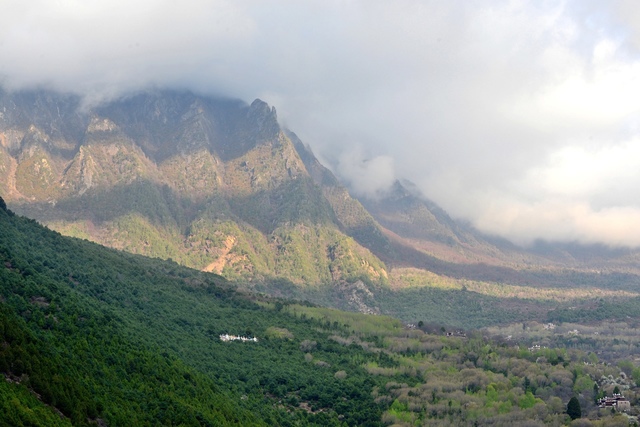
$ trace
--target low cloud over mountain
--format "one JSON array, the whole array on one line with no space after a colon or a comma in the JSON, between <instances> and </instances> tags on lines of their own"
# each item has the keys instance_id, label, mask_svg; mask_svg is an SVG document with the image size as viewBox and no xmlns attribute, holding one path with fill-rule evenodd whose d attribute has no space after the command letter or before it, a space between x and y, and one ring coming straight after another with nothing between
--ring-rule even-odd
<instances>
[{"instance_id":1,"label":"low cloud over mountain","mask_svg":"<svg viewBox=\"0 0 640 427\"><path fill-rule=\"evenodd\" d=\"M378 2L265 3L254 1L125 2L118 0L107 3L65 2L18 2L3 9L4 24L0 30L0 77L4 86L13 88L43 86L84 94L87 103L150 86L187 88L199 92L252 99L259 97L278 108L279 117L359 193L375 194L398 178L410 178L421 190L455 216L468 219L478 227L525 244L539 238L640 246L640 236L630 231L640 218L640 201L635 190L640 182L637 161L638 131L640 46L639 7L632 1L509 2L500 0L472 3L418 1Z\"/></svg>"}]
</instances>

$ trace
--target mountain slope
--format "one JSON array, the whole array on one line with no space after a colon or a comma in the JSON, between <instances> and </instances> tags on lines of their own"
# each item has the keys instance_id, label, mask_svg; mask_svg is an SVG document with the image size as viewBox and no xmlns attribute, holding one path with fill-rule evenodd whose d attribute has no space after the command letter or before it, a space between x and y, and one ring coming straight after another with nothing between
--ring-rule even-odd
<instances>
[{"instance_id":1,"label":"mountain slope","mask_svg":"<svg viewBox=\"0 0 640 427\"><path fill-rule=\"evenodd\" d=\"M613 424L621 419L609 410L599 412L592 402L619 387L632 402L640 395L635 379L640 373L632 362L638 342L636 319L640 310L640 298L628 299L617 307L603 301L591 310L569 310L555 315L580 317L617 311L623 322L552 325L529 322L479 332L451 330L432 324L404 325L393 318L350 313L240 293L219 276L184 268L175 263L125 253L61 235L6 210L0 198L0 425L70 426L182 425L187 426L331 426L433 425L445 421L447 425L563 425L569 423L564 402L577 395L590 418ZM459 303L458 291L441 294L443 305Z\"/></svg>"},{"instance_id":2,"label":"mountain slope","mask_svg":"<svg viewBox=\"0 0 640 427\"><path fill-rule=\"evenodd\" d=\"M479 326L517 318L520 312L544 317L550 309L545 297L564 303L573 298L588 307L592 298L634 296L640 276L638 251L585 250L578 246L540 245L532 252L484 235L454 220L405 182L397 184L379 200L356 199L291 131L280 129L275 109L256 99L252 104L167 90L143 92L96 106L82 106L80 98L43 91L9 93L0 90L0 193L14 210L65 234L90 240L118 249L174 261L183 265L218 274L242 284L247 289L371 313L390 313L411 322L428 310L431 318L444 322ZM458 295L460 303L447 307L439 303L442 288L475 291ZM501 316L494 316L503 296L531 299L526 304L510 300L514 305Z\"/></svg>"},{"instance_id":3,"label":"mountain slope","mask_svg":"<svg viewBox=\"0 0 640 427\"><path fill-rule=\"evenodd\" d=\"M61 232L136 253L174 259L187 266L221 273L230 278L260 280L282 277L295 283L315 286L357 281L360 277L379 284L385 282L386 266L352 237L336 216L335 207L311 176L289 136L279 126L275 109L257 99L249 106L239 101L202 97L186 92L157 91L142 93L84 110L80 108L80 100L47 92L0 93L0 161L0 171L7 178L1 192L15 212L30 216Z\"/></svg>"},{"instance_id":4,"label":"mountain slope","mask_svg":"<svg viewBox=\"0 0 640 427\"><path fill-rule=\"evenodd\" d=\"M506 266L534 258L512 245L507 246L503 243L502 248L489 241L472 228L455 221L442 209L433 202L421 196L419 192L412 183L396 181L388 191L380 198L359 197L360 202L382 226L396 237L396 241L402 241L441 260L463 264L480 263ZM536 259L535 264L544 264L548 260Z\"/></svg>"},{"instance_id":5,"label":"mountain slope","mask_svg":"<svg viewBox=\"0 0 640 427\"><path fill-rule=\"evenodd\" d=\"M30 407L38 414L36 425L47 425L47 418L57 417L62 425L329 425L380 425L381 407L373 402L371 391L376 383L360 364L379 357L358 347L341 346L328 338L337 331L318 332L321 323L289 314L269 303L238 293L221 277L184 268L176 264L111 250L85 241L68 238L0 208L0 372L9 383L0 386L23 405L15 407L15 420L26 418ZM218 337L223 333L260 337L256 342L226 342ZM309 363L304 354L312 352L318 363ZM0 408L7 395L0 393ZM33 391L33 400L24 397Z\"/></svg>"}]
</instances>

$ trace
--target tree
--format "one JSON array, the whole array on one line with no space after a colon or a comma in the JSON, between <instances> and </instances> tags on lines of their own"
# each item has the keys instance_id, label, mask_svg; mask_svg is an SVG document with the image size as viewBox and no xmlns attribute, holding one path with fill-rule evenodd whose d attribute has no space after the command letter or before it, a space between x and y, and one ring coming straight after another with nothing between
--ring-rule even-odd
<instances>
[{"instance_id":1,"label":"tree","mask_svg":"<svg viewBox=\"0 0 640 427\"><path fill-rule=\"evenodd\" d=\"M581 417L581 407L579 402L577 398L574 395L569 401L567 407L567 413L570 417L573 421L574 420Z\"/></svg>"},{"instance_id":2,"label":"tree","mask_svg":"<svg viewBox=\"0 0 640 427\"><path fill-rule=\"evenodd\" d=\"M640 368L634 368L632 372L632 377L636 384L636 386L639 386L640 384Z\"/></svg>"},{"instance_id":3,"label":"tree","mask_svg":"<svg viewBox=\"0 0 640 427\"><path fill-rule=\"evenodd\" d=\"M536 402L535 398L531 392L532 391L527 391L524 396L520 399L518 403L521 408L526 409L531 408L535 406Z\"/></svg>"},{"instance_id":4,"label":"tree","mask_svg":"<svg viewBox=\"0 0 640 427\"><path fill-rule=\"evenodd\" d=\"M3 198L1 196L0 199L0 209L5 210L6 212L7 208L6 204Z\"/></svg>"},{"instance_id":5,"label":"tree","mask_svg":"<svg viewBox=\"0 0 640 427\"><path fill-rule=\"evenodd\" d=\"M634 368L634 363L628 360L623 360L619 362L618 361L618 366L627 376L631 376Z\"/></svg>"}]
</instances>

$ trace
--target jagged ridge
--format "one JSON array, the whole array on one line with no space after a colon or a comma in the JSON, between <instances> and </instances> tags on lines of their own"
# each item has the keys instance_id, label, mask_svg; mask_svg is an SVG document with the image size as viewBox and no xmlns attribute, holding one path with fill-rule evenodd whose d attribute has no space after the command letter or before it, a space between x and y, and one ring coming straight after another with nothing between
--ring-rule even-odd
<instances>
[{"instance_id":1,"label":"jagged ridge","mask_svg":"<svg viewBox=\"0 0 640 427\"><path fill-rule=\"evenodd\" d=\"M383 284L387 276L385 264L350 236L351 228L339 216L324 183L315 181L303 161L290 135L279 127L276 110L259 99L248 105L240 101L198 96L189 92L157 91L141 93L82 111L79 98L47 92L0 93L0 172L6 179L2 194L16 212L31 216L62 232L132 252L176 260L188 266L222 273L231 278L259 279L283 277L299 284L316 285L364 280ZM325 181L337 186L337 180L325 169ZM351 203L359 204L342 188L343 196ZM304 153L310 163L316 160L309 151Z\"/></svg>"}]
</instances>

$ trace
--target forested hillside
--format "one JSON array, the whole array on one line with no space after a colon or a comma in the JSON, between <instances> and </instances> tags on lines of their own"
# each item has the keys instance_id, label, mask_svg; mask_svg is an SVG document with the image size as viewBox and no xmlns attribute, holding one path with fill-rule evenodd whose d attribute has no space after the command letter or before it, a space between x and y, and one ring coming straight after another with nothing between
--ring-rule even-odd
<instances>
[{"instance_id":1,"label":"forested hillside","mask_svg":"<svg viewBox=\"0 0 640 427\"><path fill-rule=\"evenodd\" d=\"M107 249L88 242L66 238L31 221L0 209L0 292L2 328L0 368L4 375L2 401L10 424L52 425L51 419L62 425L106 424L111 426L162 425L337 425L341 423L378 425L382 408L374 402L370 392L374 383L360 364L378 357L355 347L343 347L327 339L328 333L318 332L310 321L264 307L235 292L222 277L190 270L171 262L162 262ZM315 341L315 354L327 364L306 363L300 342ZM218 336L225 333L259 337L259 342L222 342ZM294 410L301 399L309 404L308 410ZM347 380L336 378L335 371L348 372Z\"/></svg>"},{"instance_id":2,"label":"forested hillside","mask_svg":"<svg viewBox=\"0 0 640 427\"><path fill-rule=\"evenodd\" d=\"M0 207L0 361L0 404L3 425L99 425L104 426L165 425L217 426L221 425L346 426L407 425L564 425L571 420L565 411L570 397L576 396L584 416L601 419L600 425L617 425L624 415L596 408L595 399L622 390L636 414L640 370L631 358L640 341L633 324L618 322L589 327L561 323L551 329L532 322L483 332L460 331L435 324L427 318L412 327L387 317L344 312L242 293L222 277L185 268L173 262L133 255L63 236ZM256 340L224 340L227 334Z\"/></svg>"}]
</instances>

